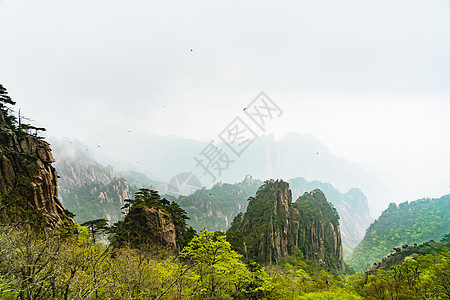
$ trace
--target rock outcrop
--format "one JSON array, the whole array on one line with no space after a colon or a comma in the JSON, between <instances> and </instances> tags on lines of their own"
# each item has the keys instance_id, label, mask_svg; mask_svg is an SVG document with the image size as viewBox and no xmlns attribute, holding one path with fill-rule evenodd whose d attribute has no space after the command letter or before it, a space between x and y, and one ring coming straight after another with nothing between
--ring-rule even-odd
<instances>
[{"instance_id":1,"label":"rock outcrop","mask_svg":"<svg viewBox=\"0 0 450 300\"><path fill-rule=\"evenodd\" d=\"M124 225L129 231L129 240L130 246L140 246L144 245L149 246L149 245L166 250L171 255L177 253L177 235L172 215L163 210L152 207L147 207L143 206L132 210L127 216L124 221Z\"/></svg>"},{"instance_id":2,"label":"rock outcrop","mask_svg":"<svg viewBox=\"0 0 450 300\"><path fill-rule=\"evenodd\" d=\"M44 141L21 130L13 128L5 122L5 116L0 111L0 193L2 205L5 207L17 206L25 210L31 210L39 213L43 216L46 223L51 226L61 225L63 220L68 219L58 198L57 187L57 177L55 169L51 165L54 161L49 144Z\"/></svg>"},{"instance_id":3,"label":"rock outcrop","mask_svg":"<svg viewBox=\"0 0 450 300\"><path fill-rule=\"evenodd\" d=\"M342 243L337 213L320 190L315 190L299 198L296 203L292 204L292 194L288 183L281 180L271 181L266 182L258 191L255 198L251 196L247 210L244 214L239 214L235 219L227 234L231 236L233 247L242 251L245 256L256 259L265 265L277 264L286 256L296 254L297 248L301 251L306 259L312 260L323 266L340 271L344 271Z\"/></svg>"},{"instance_id":4,"label":"rock outcrop","mask_svg":"<svg viewBox=\"0 0 450 300\"><path fill-rule=\"evenodd\" d=\"M188 217L185 212L179 205L164 198L161 198L156 190L140 189L135 195L134 199L128 200L124 208L128 211L123 221L119 221L113 225L112 230L111 242L114 248L128 247L142 249L147 249L171 255L175 255L191 240L195 233L194 229L186 228L186 221Z\"/></svg>"}]
</instances>

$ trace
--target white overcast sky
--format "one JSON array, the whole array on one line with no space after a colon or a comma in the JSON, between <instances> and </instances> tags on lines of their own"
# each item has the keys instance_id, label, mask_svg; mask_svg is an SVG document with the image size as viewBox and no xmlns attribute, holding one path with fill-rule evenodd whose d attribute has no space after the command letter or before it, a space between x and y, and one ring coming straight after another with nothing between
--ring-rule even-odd
<instances>
[{"instance_id":1,"label":"white overcast sky","mask_svg":"<svg viewBox=\"0 0 450 300\"><path fill-rule=\"evenodd\" d=\"M113 125L133 126L162 135L175 135L202 140L216 136L260 91L265 91L284 111L283 117L271 124L270 130L278 138L289 132L310 133L316 136L335 154L381 171L398 180L399 188L410 188L418 191L436 184L450 185L450 1L391 1L319 1L166 1L72 1L0 0L0 81L9 91L24 113L49 130L49 135L77 137L82 140Z\"/></svg>"}]
</instances>

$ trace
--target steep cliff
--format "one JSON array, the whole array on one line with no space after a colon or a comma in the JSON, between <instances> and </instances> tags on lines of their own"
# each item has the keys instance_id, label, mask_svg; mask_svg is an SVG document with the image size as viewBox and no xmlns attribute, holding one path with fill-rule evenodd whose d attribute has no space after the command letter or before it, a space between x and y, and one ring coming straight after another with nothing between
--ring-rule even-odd
<instances>
[{"instance_id":1,"label":"steep cliff","mask_svg":"<svg viewBox=\"0 0 450 300\"><path fill-rule=\"evenodd\" d=\"M232 245L249 258L254 258L266 265L276 264L284 257L295 254L296 249L300 249L306 259L312 260L325 267L341 271L344 269L342 244L337 213L333 207L328 203L323 193L319 190L315 190L299 198L295 204L292 203L292 195L288 182L271 180L266 182L258 191L255 197L250 197L246 213L237 215L228 232Z\"/></svg>"},{"instance_id":2,"label":"steep cliff","mask_svg":"<svg viewBox=\"0 0 450 300\"><path fill-rule=\"evenodd\" d=\"M49 144L35 136L28 134L26 130L20 127L16 128L14 124L6 122L5 110L0 110L0 196L1 202L4 212L10 209L19 208L23 211L33 212L38 214L43 217L43 221L48 225L52 226L61 225L63 221L68 219L58 198L57 187L57 177L55 169L51 165L54 161ZM12 220L17 220L18 216L10 216ZM3 214L4 219L8 217Z\"/></svg>"}]
</instances>

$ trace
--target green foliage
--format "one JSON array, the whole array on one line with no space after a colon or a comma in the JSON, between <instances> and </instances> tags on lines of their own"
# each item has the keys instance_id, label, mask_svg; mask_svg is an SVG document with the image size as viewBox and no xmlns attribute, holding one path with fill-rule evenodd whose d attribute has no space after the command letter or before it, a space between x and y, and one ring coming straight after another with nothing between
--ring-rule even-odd
<instances>
[{"instance_id":1,"label":"green foliage","mask_svg":"<svg viewBox=\"0 0 450 300\"><path fill-rule=\"evenodd\" d=\"M81 225L89 229L90 233L91 233L94 244L96 242L95 238L96 234L102 234L106 233L109 229L108 225L108 221L105 219L95 219L97 220L93 220L85 222L82 224Z\"/></svg>"},{"instance_id":2,"label":"green foliage","mask_svg":"<svg viewBox=\"0 0 450 300\"><path fill-rule=\"evenodd\" d=\"M226 237L223 233L217 232L213 232L205 230L198 237L194 237L192 241L186 246L180 254L181 259L187 259L190 267L194 273L192 278L195 287L192 291L192 295L193 299L284 299L286 292L283 285L285 284L283 278L277 275L270 275L262 268L258 265L254 263L247 268L240 260L241 256L231 249L231 245L227 242Z\"/></svg>"},{"instance_id":3,"label":"green foliage","mask_svg":"<svg viewBox=\"0 0 450 300\"><path fill-rule=\"evenodd\" d=\"M1 84L0 85L0 108L4 108L2 107L6 104L13 105L17 104L8 96L8 93L5 87Z\"/></svg>"},{"instance_id":4,"label":"green foliage","mask_svg":"<svg viewBox=\"0 0 450 300\"><path fill-rule=\"evenodd\" d=\"M356 294L346 291L340 290L336 290L338 291L331 291L315 292L306 294L295 299L300 300L359 300L364 298Z\"/></svg>"},{"instance_id":5,"label":"green foliage","mask_svg":"<svg viewBox=\"0 0 450 300\"><path fill-rule=\"evenodd\" d=\"M108 247L94 243L84 235L74 233L70 236L57 229L51 232L41 231L20 230L16 227L2 226L0 230L0 294L3 299L102 299L286 299L289 292L285 281L281 276L268 274L263 268L253 265L248 268L239 260L239 255L232 251L223 234L204 231L191 241L182 252L180 259L171 258L161 259L139 249L122 248L112 253Z\"/></svg>"},{"instance_id":6,"label":"green foliage","mask_svg":"<svg viewBox=\"0 0 450 300\"><path fill-rule=\"evenodd\" d=\"M355 270L360 271L364 270L374 263L380 260L391 252L393 247L400 246L404 244L411 245L415 243L419 244L432 239L437 240L441 239L446 233L450 232L450 194L437 199L424 199L398 205L392 203L369 228L364 238L347 261Z\"/></svg>"},{"instance_id":7,"label":"green foliage","mask_svg":"<svg viewBox=\"0 0 450 300\"><path fill-rule=\"evenodd\" d=\"M416 256L410 259L406 259L404 263L393 267L388 271L381 270L374 274L367 277L362 293L367 299L448 299L450 296L450 267L448 253L446 255L438 254L440 255L432 254L421 256Z\"/></svg>"},{"instance_id":8,"label":"green foliage","mask_svg":"<svg viewBox=\"0 0 450 300\"><path fill-rule=\"evenodd\" d=\"M429 254L412 256L389 270L381 270L371 275L359 273L348 276L333 275L304 260L298 250L296 254L285 258L280 265L266 269L255 263L244 264L239 254L232 250L223 233L204 231L190 241L177 258L170 257L163 259L142 249L122 248L112 252L109 247L93 242L84 228L75 223L68 228L62 228L51 231L45 230L34 230L29 226L16 226L4 225L0 227L0 298L5 299L194 299L344 299L352 300L363 299L448 299L450 295L450 258L445 238L441 243L428 242L424 249L435 249Z\"/></svg>"}]
</instances>

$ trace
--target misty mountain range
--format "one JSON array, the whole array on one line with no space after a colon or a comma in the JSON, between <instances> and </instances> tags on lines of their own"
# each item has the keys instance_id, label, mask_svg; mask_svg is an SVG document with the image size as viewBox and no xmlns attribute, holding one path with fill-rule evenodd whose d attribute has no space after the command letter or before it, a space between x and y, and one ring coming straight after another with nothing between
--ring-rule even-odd
<instances>
[{"instance_id":1,"label":"misty mountain range","mask_svg":"<svg viewBox=\"0 0 450 300\"><path fill-rule=\"evenodd\" d=\"M198 177L203 186L210 187L215 183L196 163L195 159L211 143L228 154L231 162L228 169L223 170L217 181L232 183L239 182L248 174L261 179L302 177L309 181L316 180L329 183L344 192L357 187L367 196L370 209L373 215L378 215L392 199L387 187L372 171L358 164L332 154L325 145L312 135L308 134L302 135L295 133L288 134L280 140L275 140L274 135L264 135L257 139L238 157L232 153L226 145L218 139L209 141L199 141L173 136L161 136L143 131L135 128L116 128L112 130L116 135L104 134L93 137L83 142L89 145L89 151L97 161L105 165L111 165L118 171L138 171L147 175L150 179L160 182L168 182L177 174L185 172L191 173ZM120 140L113 136L120 137Z\"/></svg>"}]
</instances>

